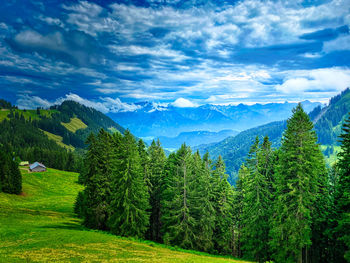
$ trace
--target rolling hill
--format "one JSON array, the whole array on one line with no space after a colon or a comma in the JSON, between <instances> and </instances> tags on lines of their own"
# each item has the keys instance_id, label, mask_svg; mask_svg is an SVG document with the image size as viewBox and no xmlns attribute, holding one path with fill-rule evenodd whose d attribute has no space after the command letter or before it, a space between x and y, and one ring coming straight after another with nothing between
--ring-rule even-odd
<instances>
[{"instance_id":1,"label":"rolling hill","mask_svg":"<svg viewBox=\"0 0 350 263\"><path fill-rule=\"evenodd\" d=\"M253 142L256 136L259 136L261 140L265 135L268 135L273 147L277 148L279 147L283 132L286 127L286 121L281 121L279 122L274 122L244 131L233 137L229 137L220 142L206 145L201 145L194 148L199 150L201 154L203 154L208 151L210 155L214 159L221 155L225 161L227 173L230 175L229 180L232 185L236 179L236 174L241 165L244 161ZM347 115L350 111L350 89L348 88L341 93L330 100L329 105L323 108L317 107L311 112L309 114L310 118L315 122L315 130L318 136L318 142L322 145L322 149L326 157L326 163L330 166L335 159L334 157L338 150L338 143L337 138L341 131L341 127Z\"/></svg>"},{"instance_id":2,"label":"rolling hill","mask_svg":"<svg viewBox=\"0 0 350 263\"><path fill-rule=\"evenodd\" d=\"M0 193L0 262L112 262L234 262L248 262L226 257L221 257L193 251L188 251L151 242L119 237L102 231L92 230L83 227L73 213L73 204L78 192L83 187L76 183L79 174L50 169L46 172L38 173L30 173L22 169L23 183L23 192L20 196Z\"/></svg>"},{"instance_id":3,"label":"rolling hill","mask_svg":"<svg viewBox=\"0 0 350 263\"><path fill-rule=\"evenodd\" d=\"M62 169L72 171L78 171L82 164L81 158L81 154L86 147L85 141L90 133L96 133L102 128L111 132L125 132L123 128L101 112L72 101L66 101L61 104L50 107L50 109L22 110L0 99L0 144L7 146L13 154L13 156L30 162L39 161L53 168Z\"/></svg>"}]
</instances>

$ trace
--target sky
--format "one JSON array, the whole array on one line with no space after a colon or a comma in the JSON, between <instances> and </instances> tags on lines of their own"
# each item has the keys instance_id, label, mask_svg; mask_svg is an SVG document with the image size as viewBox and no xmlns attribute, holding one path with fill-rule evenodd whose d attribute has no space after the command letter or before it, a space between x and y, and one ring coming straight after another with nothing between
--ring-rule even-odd
<instances>
[{"instance_id":1,"label":"sky","mask_svg":"<svg viewBox=\"0 0 350 263\"><path fill-rule=\"evenodd\" d=\"M0 2L0 96L23 108L45 107L70 99L98 109L104 112L129 111L137 109L136 102L147 101L179 107L194 107L205 104L218 104L259 103L309 100L326 102L333 96L350 86L350 0L282 1L235 1L171 0L77 1L55 0L38 1L20 0L9 0Z\"/></svg>"}]
</instances>

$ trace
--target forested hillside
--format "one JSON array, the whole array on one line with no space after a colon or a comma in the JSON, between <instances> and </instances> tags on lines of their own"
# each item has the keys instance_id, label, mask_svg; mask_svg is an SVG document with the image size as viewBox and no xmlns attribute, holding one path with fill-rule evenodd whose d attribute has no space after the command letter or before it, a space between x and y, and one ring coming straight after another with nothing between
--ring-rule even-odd
<instances>
[{"instance_id":1,"label":"forested hillside","mask_svg":"<svg viewBox=\"0 0 350 263\"><path fill-rule=\"evenodd\" d=\"M69 171L79 171L82 165L82 153L86 147L85 141L90 133L97 133L101 127L112 132L118 131L123 133L124 129L102 113L94 109L86 107L78 103L71 101L66 101L59 105L53 106L49 109L21 110L7 102L1 99L0 104L0 144L4 145L13 156L30 162L39 161L45 164L46 166Z\"/></svg>"},{"instance_id":2,"label":"forested hillside","mask_svg":"<svg viewBox=\"0 0 350 263\"><path fill-rule=\"evenodd\" d=\"M237 172L241 165L247 157L249 146L254 142L256 135L262 140L265 135L268 136L272 143L272 147L279 148L283 131L286 126L286 121L282 121L280 122L274 122L261 126L244 131L233 137L230 137L218 143L206 145L202 145L194 148L199 150L201 154L203 154L208 151L213 158L217 158L220 154L222 156L226 164L228 174L230 175L229 179L230 183L234 183L237 177ZM309 113L310 118L316 123L314 128L318 137L318 143L323 145L322 149L324 153L329 160L329 164L335 160L335 155L338 150L337 145L339 145L337 139L341 131L341 127L350 109L350 89L348 88L337 96L331 99L329 105L325 108L318 107Z\"/></svg>"},{"instance_id":3,"label":"forested hillside","mask_svg":"<svg viewBox=\"0 0 350 263\"><path fill-rule=\"evenodd\" d=\"M255 140L248 148L248 157L240 168L236 187L229 185L224 162L220 156L212 161L206 153L202 158L198 151L193 153L190 147L184 144L175 152L166 157L159 141L155 142L147 149L142 140L136 140L128 130L124 136L118 133L110 134L102 129L96 136L92 135L88 138L89 146L85 161L86 167L85 172L81 174L79 180L86 188L78 194L74 210L83 220L85 227L104 230L122 236L143 238L170 245L212 253L231 255L260 262L272 261L277 262L345 262L349 245L348 221L346 215L348 208L348 185L349 133L350 117L344 124L341 139L342 152L338 157L338 165L331 171L326 168L322 152L317 142L317 138L312 121L300 104L292 111L292 117L285 123L275 123L276 130L284 126L279 150L274 149L267 135L260 141L260 135L256 135ZM276 139L280 135L271 133L271 127L265 127L259 131L270 132Z\"/></svg>"}]
</instances>

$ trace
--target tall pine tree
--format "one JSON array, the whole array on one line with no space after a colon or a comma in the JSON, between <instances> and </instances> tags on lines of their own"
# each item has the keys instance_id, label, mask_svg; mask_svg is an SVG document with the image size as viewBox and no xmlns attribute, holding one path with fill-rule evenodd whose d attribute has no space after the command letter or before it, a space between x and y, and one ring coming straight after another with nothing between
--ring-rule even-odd
<instances>
[{"instance_id":1,"label":"tall pine tree","mask_svg":"<svg viewBox=\"0 0 350 263\"><path fill-rule=\"evenodd\" d=\"M317 140L312 123L300 104L293 110L293 114L287 123L287 128L283 135L279 158L279 162L276 171L276 199L274 203L274 210L271 234L272 239L271 244L273 251L274 260L278 262L306 262L308 253L307 250L311 244L311 235L312 215L319 190L319 184L318 179L319 175L323 173L325 168L322 154L317 144Z\"/></svg>"},{"instance_id":2,"label":"tall pine tree","mask_svg":"<svg viewBox=\"0 0 350 263\"><path fill-rule=\"evenodd\" d=\"M148 186L150 197L150 224L147 237L151 240L158 242L162 241L161 229L162 225L161 218L161 196L163 187L164 177L164 169L166 162L166 157L159 140L152 142L148 150L149 162L149 182Z\"/></svg>"},{"instance_id":3,"label":"tall pine tree","mask_svg":"<svg viewBox=\"0 0 350 263\"><path fill-rule=\"evenodd\" d=\"M260 148L258 136L255 142L252 146L249 153L247 161L248 170L249 172L242 186L244 190L243 201L243 210L241 214L241 221L242 225L241 234L241 240L245 258L246 257L260 262L264 262L270 259L269 248L268 244L269 240L269 230L270 228L269 221L271 213L271 197L272 195L270 187L271 169L268 167L272 167L271 160L271 144L266 136Z\"/></svg>"},{"instance_id":4,"label":"tall pine tree","mask_svg":"<svg viewBox=\"0 0 350 263\"><path fill-rule=\"evenodd\" d=\"M350 262L350 115L345 122L342 129L342 134L340 135L341 141L341 150L338 156L338 162L337 166L339 175L339 180L336 189L336 209L337 221L336 234L338 238L338 241L343 249L344 253L342 253L347 262Z\"/></svg>"},{"instance_id":5,"label":"tall pine tree","mask_svg":"<svg viewBox=\"0 0 350 263\"><path fill-rule=\"evenodd\" d=\"M143 238L149 224L149 215L147 211L149 207L149 196L143 176L142 167L137 144L132 134L127 130L121 140L121 143L119 151L119 158L115 158L116 162L115 169L113 169L113 178L112 193L110 205L111 216L108 224L112 232L118 235L125 236L130 236Z\"/></svg>"}]
</instances>

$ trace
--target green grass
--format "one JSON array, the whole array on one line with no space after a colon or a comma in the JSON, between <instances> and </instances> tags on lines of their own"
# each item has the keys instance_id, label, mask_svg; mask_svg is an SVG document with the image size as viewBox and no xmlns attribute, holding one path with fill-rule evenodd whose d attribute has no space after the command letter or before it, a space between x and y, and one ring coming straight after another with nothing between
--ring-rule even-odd
<instances>
[{"instance_id":1,"label":"green grass","mask_svg":"<svg viewBox=\"0 0 350 263\"><path fill-rule=\"evenodd\" d=\"M68 145L63 143L63 137L58 135L53 134L49 132L42 130L47 136L49 139L53 140L60 146L72 151L76 150L75 149L72 145Z\"/></svg>"},{"instance_id":2,"label":"green grass","mask_svg":"<svg viewBox=\"0 0 350 263\"><path fill-rule=\"evenodd\" d=\"M83 188L76 183L78 174L49 169L45 173L29 173L22 169L23 179L23 194L19 196L0 193L0 262L112 262L245 262L226 257L213 256L202 253L171 248L147 241L139 241L115 236L105 232L86 229L81 226L81 221L73 215L73 204L78 191Z\"/></svg>"},{"instance_id":3,"label":"green grass","mask_svg":"<svg viewBox=\"0 0 350 263\"><path fill-rule=\"evenodd\" d=\"M79 119L75 117L73 118L71 118L69 123L65 123L61 122L61 123L65 128L74 133L78 130L87 128L87 125L84 123Z\"/></svg>"}]
</instances>

